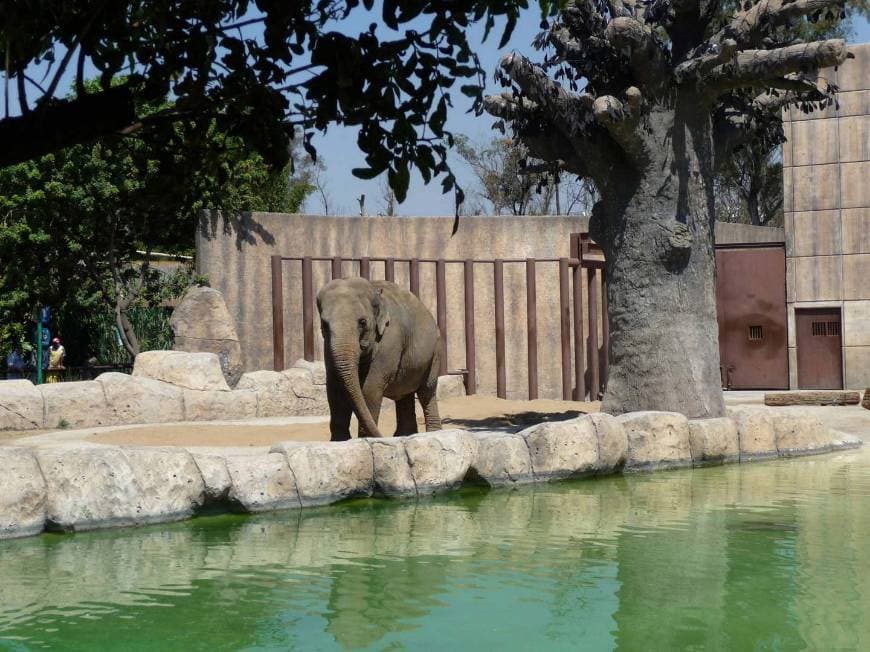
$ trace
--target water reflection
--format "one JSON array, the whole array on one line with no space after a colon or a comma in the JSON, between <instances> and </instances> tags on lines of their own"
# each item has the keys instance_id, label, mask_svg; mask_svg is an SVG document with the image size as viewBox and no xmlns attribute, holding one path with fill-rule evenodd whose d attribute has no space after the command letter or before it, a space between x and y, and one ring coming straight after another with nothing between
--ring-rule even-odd
<instances>
[{"instance_id":1,"label":"water reflection","mask_svg":"<svg viewBox=\"0 0 870 652\"><path fill-rule=\"evenodd\" d=\"M191 523L70 536L54 536L0 543L0 648L7 645L146 649L157 646L191 649L337 649L497 645L509 647L623 649L729 649L868 648L870 644L868 567L870 528L870 454L863 452L743 466L606 479L509 491L475 491L419 502L357 502L319 510L250 518L230 516L199 519Z\"/></svg>"}]
</instances>

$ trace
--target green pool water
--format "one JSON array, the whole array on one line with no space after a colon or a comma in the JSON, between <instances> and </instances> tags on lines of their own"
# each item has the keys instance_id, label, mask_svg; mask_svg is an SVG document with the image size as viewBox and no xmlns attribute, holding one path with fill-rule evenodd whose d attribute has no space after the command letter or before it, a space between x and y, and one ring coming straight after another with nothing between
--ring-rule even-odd
<instances>
[{"instance_id":1,"label":"green pool water","mask_svg":"<svg viewBox=\"0 0 870 652\"><path fill-rule=\"evenodd\" d=\"M581 481L509 491L472 490L422 501L358 501L323 509L255 517L215 516L172 525L0 542L0 649L139 650L331 650L335 649L494 650L727 650L870 649L870 450L786 461Z\"/></svg>"}]
</instances>

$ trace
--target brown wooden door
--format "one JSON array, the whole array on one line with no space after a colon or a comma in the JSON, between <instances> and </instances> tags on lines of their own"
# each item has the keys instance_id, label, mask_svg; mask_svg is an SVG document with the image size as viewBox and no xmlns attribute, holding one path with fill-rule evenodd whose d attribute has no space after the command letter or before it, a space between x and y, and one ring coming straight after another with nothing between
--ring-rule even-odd
<instances>
[{"instance_id":1,"label":"brown wooden door","mask_svg":"<svg viewBox=\"0 0 870 652\"><path fill-rule=\"evenodd\" d=\"M763 246L744 246L736 245L716 247L717 282L717 303L721 367L723 386L733 389L788 389L787 325L784 246L774 244Z\"/></svg>"},{"instance_id":2,"label":"brown wooden door","mask_svg":"<svg viewBox=\"0 0 870 652\"><path fill-rule=\"evenodd\" d=\"M798 388L803 389L842 389L842 354L841 315L839 309L795 309Z\"/></svg>"}]
</instances>

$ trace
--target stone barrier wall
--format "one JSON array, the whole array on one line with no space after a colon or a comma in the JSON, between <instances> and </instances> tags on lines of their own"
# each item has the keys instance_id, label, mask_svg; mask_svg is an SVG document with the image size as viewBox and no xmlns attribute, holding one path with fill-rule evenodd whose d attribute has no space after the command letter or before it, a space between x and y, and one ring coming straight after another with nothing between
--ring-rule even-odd
<instances>
[{"instance_id":1,"label":"stone barrier wall","mask_svg":"<svg viewBox=\"0 0 870 652\"><path fill-rule=\"evenodd\" d=\"M235 389L230 389L224 377L218 356L212 353L190 353L174 351L148 351L137 356L132 375L112 372L100 375L96 380L58 383L35 386L28 380L0 381L0 430L17 430L74 428L190 421L234 420L273 416L329 415L323 367L301 361L282 373L263 371L243 374Z\"/></svg>"},{"instance_id":2,"label":"stone barrier wall","mask_svg":"<svg viewBox=\"0 0 870 652\"><path fill-rule=\"evenodd\" d=\"M264 453L241 453L236 449L188 449L169 447L122 447L83 443L27 447L0 445L0 539L34 535L46 530L68 532L178 520L194 516L204 505L248 513L323 505L354 497L418 497L454 489L467 484L501 487L612 473L711 465L768 458L822 453L862 445L857 438L828 429L818 419L791 408L754 407L732 410L726 418L692 421L676 413L644 412L622 415L592 414L561 422L541 423L518 433L445 430L402 438L356 439L345 442L280 443Z\"/></svg>"}]
</instances>

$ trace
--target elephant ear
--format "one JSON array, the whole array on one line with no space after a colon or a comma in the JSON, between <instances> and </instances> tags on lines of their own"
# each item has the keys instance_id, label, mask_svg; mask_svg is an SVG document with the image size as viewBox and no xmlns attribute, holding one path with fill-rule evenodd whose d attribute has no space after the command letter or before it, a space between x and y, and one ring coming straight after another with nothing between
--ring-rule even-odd
<instances>
[{"instance_id":1,"label":"elephant ear","mask_svg":"<svg viewBox=\"0 0 870 652\"><path fill-rule=\"evenodd\" d=\"M390 322L390 315L386 304L382 299L383 289L378 289L373 298L372 303L376 316L376 334L379 340L381 338Z\"/></svg>"}]
</instances>

